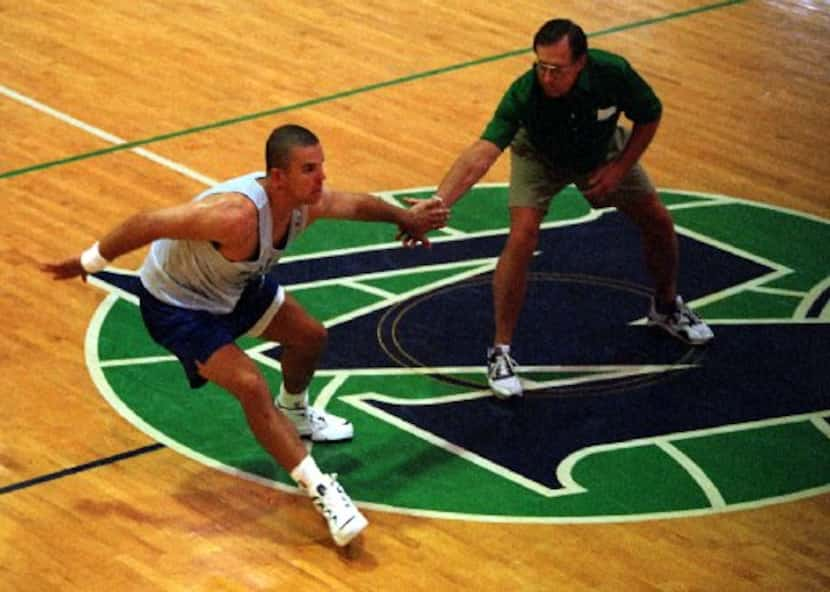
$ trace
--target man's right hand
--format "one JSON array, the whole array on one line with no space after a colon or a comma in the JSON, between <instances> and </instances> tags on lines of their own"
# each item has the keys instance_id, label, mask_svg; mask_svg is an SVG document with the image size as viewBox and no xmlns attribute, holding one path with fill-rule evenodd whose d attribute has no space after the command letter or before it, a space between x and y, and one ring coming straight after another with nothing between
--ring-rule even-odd
<instances>
[{"instance_id":1,"label":"man's right hand","mask_svg":"<svg viewBox=\"0 0 830 592\"><path fill-rule=\"evenodd\" d=\"M446 225L451 211L446 208L442 199L438 195L428 199L422 199L406 198L406 203L410 205L406 222L399 225L399 231L395 240L400 240L404 246L410 248L421 244L426 247L430 247L430 242L426 236L427 232L441 228Z\"/></svg>"}]
</instances>

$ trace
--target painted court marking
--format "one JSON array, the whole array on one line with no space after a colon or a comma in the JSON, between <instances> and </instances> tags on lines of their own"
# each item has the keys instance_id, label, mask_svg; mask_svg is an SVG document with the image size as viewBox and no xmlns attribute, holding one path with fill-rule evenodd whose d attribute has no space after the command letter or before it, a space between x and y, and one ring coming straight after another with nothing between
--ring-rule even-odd
<instances>
[{"instance_id":1,"label":"painted court marking","mask_svg":"<svg viewBox=\"0 0 830 592\"><path fill-rule=\"evenodd\" d=\"M71 160L114 152L118 150L128 150L155 163L206 185L214 185L217 181L192 169L139 146L195 132L249 120L254 118L334 100L355 94L406 82L508 57L530 51L526 48L466 63L439 70L435 70L339 94L249 116L245 118L239 118L132 143L1 85L0 94L50 116L111 144L117 148L91 153ZM723 508L726 504L716 487L696 464L665 438L658 438L653 442L684 467L705 493L713 508ZM87 364L99 389L106 383L100 368L133 363L153 363L166 361L175 357L162 356L130 360L117 360L101 361L98 357L97 343L92 347L88 336L100 330L100 326L93 322L87 334ZM123 416L132 415L129 421L159 441L164 441L169 446L190 457L202 456L192 450L177 445L135 416L111 391L104 396ZM595 33L588 36L597 36L648 25L740 3L745 0L733 0L650 19ZM222 465L211 459L204 457L197 459L206 464L256 481L290 491L294 489ZM765 288L760 281L755 285L745 285L738 288L804 298L805 294L798 292ZM352 287L369 291L383 298L384 306L402 297L387 298L391 295L382 290L353 281ZM825 419L818 413L798 420L809 419L817 429L830 438L830 427ZM106 289L112 294L106 298L113 303L122 298L134 303L136 297L107 285ZM3 173L0 179L71 161L65 160ZM323 401L318 400L316 404L325 405L345 379L345 374L330 384ZM357 315L351 314L332 321L332 325ZM464 233L448 228L446 233L456 236ZM99 287L105 286L92 277L90 282ZM99 315L100 308L95 317L99 323L106 315ZM404 296L409 299L413 294L408 292ZM779 420L797 420L793 418L779 418ZM481 269L475 269L473 274L481 273ZM780 273L784 274L790 270L780 269ZM678 207L693 207L693 203ZM458 276L454 276L452 281L458 281ZM445 513L435 513L445 518ZM416 512L423 515L427 512ZM819 291L817 286L813 291Z\"/></svg>"}]
</instances>

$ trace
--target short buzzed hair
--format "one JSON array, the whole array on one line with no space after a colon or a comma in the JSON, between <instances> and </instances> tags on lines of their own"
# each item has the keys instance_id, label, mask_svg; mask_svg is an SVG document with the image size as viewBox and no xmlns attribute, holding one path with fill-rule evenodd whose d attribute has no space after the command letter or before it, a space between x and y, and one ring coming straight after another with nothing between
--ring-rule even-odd
<instances>
[{"instance_id":1,"label":"short buzzed hair","mask_svg":"<svg viewBox=\"0 0 830 592\"><path fill-rule=\"evenodd\" d=\"M286 170L290 164L291 150L297 146L305 147L319 144L319 140L316 135L306 128L295 124L287 124L274 129L267 140L265 152L266 171L276 168Z\"/></svg>"},{"instance_id":2,"label":"short buzzed hair","mask_svg":"<svg viewBox=\"0 0 830 592\"><path fill-rule=\"evenodd\" d=\"M574 62L587 52L587 39L583 29L572 21L567 19L552 19L545 23L538 31L534 37L533 44L533 50L540 46L546 46L554 44L560 41L563 37L567 36L572 58Z\"/></svg>"}]
</instances>

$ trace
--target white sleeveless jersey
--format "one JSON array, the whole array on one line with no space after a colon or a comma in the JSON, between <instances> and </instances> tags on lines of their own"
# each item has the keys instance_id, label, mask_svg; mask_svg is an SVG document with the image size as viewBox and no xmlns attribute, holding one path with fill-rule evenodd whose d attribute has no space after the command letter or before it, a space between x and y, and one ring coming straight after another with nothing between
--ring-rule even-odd
<instances>
[{"instance_id":1,"label":"white sleeveless jersey","mask_svg":"<svg viewBox=\"0 0 830 592\"><path fill-rule=\"evenodd\" d=\"M305 206L293 211L286 239L280 249L274 248L271 210L270 203L264 190L256 180L264 177L265 173L252 173L220 183L197 196L194 201L219 193L237 193L245 195L254 203L258 211L259 251L255 259L235 262L227 260L213 243L206 241L162 239L154 241L140 271L141 280L145 288L158 299L171 305L223 314L230 312L235 306L246 285L269 271L277 262L290 242L300 234L307 224L308 212Z\"/></svg>"}]
</instances>

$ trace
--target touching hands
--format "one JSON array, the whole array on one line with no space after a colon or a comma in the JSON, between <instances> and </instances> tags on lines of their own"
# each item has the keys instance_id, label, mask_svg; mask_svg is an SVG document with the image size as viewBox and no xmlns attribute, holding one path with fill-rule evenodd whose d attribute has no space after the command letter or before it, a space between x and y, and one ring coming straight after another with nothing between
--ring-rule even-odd
<instances>
[{"instance_id":1,"label":"touching hands","mask_svg":"<svg viewBox=\"0 0 830 592\"><path fill-rule=\"evenodd\" d=\"M438 195L426 200L407 198L405 202L411 206L407 213L406 221L400 224L396 240L400 240L405 247L411 248L421 244L427 248L431 246L426 234L427 232L444 227L449 219L450 210L446 208L442 199Z\"/></svg>"}]
</instances>

